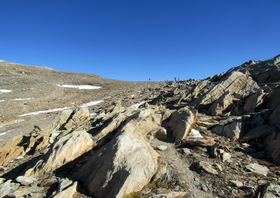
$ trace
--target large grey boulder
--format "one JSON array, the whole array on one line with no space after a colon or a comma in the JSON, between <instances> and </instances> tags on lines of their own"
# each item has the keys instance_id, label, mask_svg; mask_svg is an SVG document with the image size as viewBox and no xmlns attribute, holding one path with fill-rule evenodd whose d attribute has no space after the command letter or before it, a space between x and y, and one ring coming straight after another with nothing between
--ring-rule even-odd
<instances>
[{"instance_id":1,"label":"large grey boulder","mask_svg":"<svg viewBox=\"0 0 280 198\"><path fill-rule=\"evenodd\" d=\"M223 136L227 137L234 141L240 138L243 134L242 133L243 123L240 119L240 121L235 121L231 123L224 126L219 126L221 125L216 126L212 131L212 132L217 134Z\"/></svg>"},{"instance_id":2,"label":"large grey boulder","mask_svg":"<svg viewBox=\"0 0 280 198\"><path fill-rule=\"evenodd\" d=\"M4 197L10 193L13 192L18 189L18 188L20 184L14 183L13 184L12 180L9 180L4 183L0 185L0 197Z\"/></svg>"},{"instance_id":3,"label":"large grey boulder","mask_svg":"<svg viewBox=\"0 0 280 198\"><path fill-rule=\"evenodd\" d=\"M137 123L129 122L122 130L117 137L112 140L89 160L85 165L80 168L74 176L74 179L83 181L85 186L87 187L91 195L98 198L109 198L114 197L121 198L133 192L140 191L151 179L157 171L157 159L159 155L153 149L144 139L142 134L137 131L138 128Z\"/></svg>"},{"instance_id":4,"label":"large grey boulder","mask_svg":"<svg viewBox=\"0 0 280 198\"><path fill-rule=\"evenodd\" d=\"M266 137L262 138L262 143L266 144L266 148L265 149L268 155L272 157L273 159L279 163L280 163L280 143L279 145L280 139L280 134L279 132L275 132L268 135Z\"/></svg>"},{"instance_id":5,"label":"large grey boulder","mask_svg":"<svg viewBox=\"0 0 280 198\"><path fill-rule=\"evenodd\" d=\"M242 137L240 141L243 142L247 142L253 140L260 139L276 131L276 129L275 128L268 125L263 125L258 127L257 127L250 130Z\"/></svg>"},{"instance_id":6,"label":"large grey boulder","mask_svg":"<svg viewBox=\"0 0 280 198\"><path fill-rule=\"evenodd\" d=\"M209 109L210 113L212 114L210 115L222 115L223 111L230 105L231 105L233 101L232 94L231 96L230 91L225 92L218 100L217 100L213 103Z\"/></svg>"},{"instance_id":7,"label":"large grey boulder","mask_svg":"<svg viewBox=\"0 0 280 198\"><path fill-rule=\"evenodd\" d=\"M172 137L174 137L176 142L180 142L182 140L187 136L191 129L193 124L194 124L196 115L197 115L197 111L196 110L185 107L186 108L182 108L172 113L170 117L170 122L169 120L168 124L171 128L173 132L172 135Z\"/></svg>"},{"instance_id":8,"label":"large grey boulder","mask_svg":"<svg viewBox=\"0 0 280 198\"><path fill-rule=\"evenodd\" d=\"M250 112L254 112L257 107L263 103L263 98L265 94L263 90L261 89L259 90L254 94L248 97L245 102L244 109L245 111Z\"/></svg>"},{"instance_id":9,"label":"large grey boulder","mask_svg":"<svg viewBox=\"0 0 280 198\"><path fill-rule=\"evenodd\" d=\"M278 128L279 131L280 129L280 121L279 123L280 119L280 107L279 105L276 109L275 108L269 118L269 122L268 122L269 124Z\"/></svg>"},{"instance_id":10,"label":"large grey boulder","mask_svg":"<svg viewBox=\"0 0 280 198\"><path fill-rule=\"evenodd\" d=\"M83 122L89 118L89 111L87 107L83 107L79 108L75 110L74 111L72 116L71 117L64 126L64 128L68 129L77 124Z\"/></svg>"},{"instance_id":11,"label":"large grey boulder","mask_svg":"<svg viewBox=\"0 0 280 198\"><path fill-rule=\"evenodd\" d=\"M53 171L72 161L93 148L95 143L94 142L90 134L89 134L85 131L76 131L58 140L43 157L42 159L37 162L34 166L30 168L25 172L24 176L28 177L33 176L39 176L44 174L44 173Z\"/></svg>"},{"instance_id":12,"label":"large grey boulder","mask_svg":"<svg viewBox=\"0 0 280 198\"><path fill-rule=\"evenodd\" d=\"M225 93L229 91L230 94L237 93L241 90L242 90L246 91L259 89L259 87L255 81L249 76L240 72L230 72L224 77L219 81L217 83L212 89L205 94L193 101L190 105L192 106L196 106L196 108L200 110L204 108L206 106L208 106L218 99Z\"/></svg>"}]
</instances>

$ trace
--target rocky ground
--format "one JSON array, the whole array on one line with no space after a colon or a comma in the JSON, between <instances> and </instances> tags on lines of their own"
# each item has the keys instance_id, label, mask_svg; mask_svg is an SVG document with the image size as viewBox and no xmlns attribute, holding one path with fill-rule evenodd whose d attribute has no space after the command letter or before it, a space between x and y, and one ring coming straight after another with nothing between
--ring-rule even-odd
<instances>
[{"instance_id":1,"label":"rocky ground","mask_svg":"<svg viewBox=\"0 0 280 198\"><path fill-rule=\"evenodd\" d=\"M77 90L65 100L65 106L52 106L46 109L67 107L75 99L76 108L66 109L58 113L50 113L49 120L33 116L34 121L39 123L43 120L44 125L37 124L0 148L1 177L0 182L0 197L145 197L280 197L280 138L279 134L280 92L280 56L264 61L249 61L224 73L201 80L188 80L173 82L146 82L146 83L114 81L114 86L98 76L90 76L92 85L104 88L86 92L95 100L85 100L83 94ZM1 123L6 129L18 124L14 115L20 115L27 112L14 110L4 115L11 120ZM77 84L77 81L70 82L62 81L53 83L53 88L65 92L69 89L59 87L55 84ZM82 103L104 99L104 101L95 106L81 107ZM51 95L52 89L47 94L64 104L59 96ZM8 84L0 89L13 90L17 89ZM41 110L35 104L28 112ZM90 84L82 80L79 85ZM54 72L58 72L45 68L37 68ZM21 123L27 125L26 118ZM35 98L35 95L25 96ZM101 97L92 97L96 94ZM4 99L10 101L10 97Z\"/></svg>"},{"instance_id":2,"label":"rocky ground","mask_svg":"<svg viewBox=\"0 0 280 198\"><path fill-rule=\"evenodd\" d=\"M48 125L59 111L24 116L20 116L28 113L58 109L68 107L73 109L93 101L98 101L110 98L114 96L119 99L131 95L136 94L144 88L155 88L159 82L135 82L107 79L92 74L74 73L61 71L57 71L47 67L36 67L13 63L4 61L0 61L0 146L11 140L18 135L25 135L34 128L34 124L43 128ZM84 89L61 87L63 85L86 85L100 87L100 89ZM98 105L88 106L90 113L98 112L103 105Z\"/></svg>"}]
</instances>

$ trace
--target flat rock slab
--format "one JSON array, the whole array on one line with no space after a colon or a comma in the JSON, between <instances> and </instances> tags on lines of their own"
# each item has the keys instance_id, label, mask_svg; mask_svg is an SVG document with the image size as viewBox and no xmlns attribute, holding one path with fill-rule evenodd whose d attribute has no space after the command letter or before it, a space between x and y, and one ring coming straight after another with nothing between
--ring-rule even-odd
<instances>
[{"instance_id":1,"label":"flat rock slab","mask_svg":"<svg viewBox=\"0 0 280 198\"><path fill-rule=\"evenodd\" d=\"M269 169L265 166L259 165L261 164L254 163L252 164L250 164L246 166L247 169L252 172L257 173L262 175L267 176L267 175L269 171Z\"/></svg>"}]
</instances>

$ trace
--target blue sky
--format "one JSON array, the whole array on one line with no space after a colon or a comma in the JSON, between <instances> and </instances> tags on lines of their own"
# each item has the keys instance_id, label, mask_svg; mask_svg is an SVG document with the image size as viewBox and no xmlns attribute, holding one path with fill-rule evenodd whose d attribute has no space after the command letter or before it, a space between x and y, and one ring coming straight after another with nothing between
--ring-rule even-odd
<instances>
[{"instance_id":1,"label":"blue sky","mask_svg":"<svg viewBox=\"0 0 280 198\"><path fill-rule=\"evenodd\" d=\"M226 71L232 67L240 65L249 60L265 60L280 54L280 28L279 24L280 14L279 10L280 0L234 0L230 1L220 0L174 0L81 0L0 0L0 59L13 62L36 66L47 66L57 70L95 74L107 78L126 80L145 81L149 79L161 81L172 80L176 77L182 79L187 79L191 78L200 79Z\"/></svg>"}]
</instances>

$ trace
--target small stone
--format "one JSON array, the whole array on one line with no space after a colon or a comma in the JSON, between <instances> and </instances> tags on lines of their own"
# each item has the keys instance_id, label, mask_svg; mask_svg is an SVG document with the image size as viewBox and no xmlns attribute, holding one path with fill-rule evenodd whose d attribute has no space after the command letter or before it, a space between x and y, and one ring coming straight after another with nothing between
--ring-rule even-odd
<instances>
[{"instance_id":1,"label":"small stone","mask_svg":"<svg viewBox=\"0 0 280 198\"><path fill-rule=\"evenodd\" d=\"M208 189L205 184L202 184L201 187L203 191L207 192L208 190Z\"/></svg>"},{"instance_id":2,"label":"small stone","mask_svg":"<svg viewBox=\"0 0 280 198\"><path fill-rule=\"evenodd\" d=\"M142 194L146 195L150 193L151 191L151 189L147 188L143 190L142 193Z\"/></svg>"},{"instance_id":3,"label":"small stone","mask_svg":"<svg viewBox=\"0 0 280 198\"><path fill-rule=\"evenodd\" d=\"M182 150L185 155L190 155L191 153L190 149L186 148L183 148Z\"/></svg>"},{"instance_id":4,"label":"small stone","mask_svg":"<svg viewBox=\"0 0 280 198\"><path fill-rule=\"evenodd\" d=\"M231 159L231 154L230 154L226 152L225 152L221 154L221 158L223 162L225 162Z\"/></svg>"},{"instance_id":5,"label":"small stone","mask_svg":"<svg viewBox=\"0 0 280 198\"><path fill-rule=\"evenodd\" d=\"M243 185L244 184L240 181L235 180L233 181L234 180L230 181L230 183L237 187L242 187Z\"/></svg>"},{"instance_id":6,"label":"small stone","mask_svg":"<svg viewBox=\"0 0 280 198\"><path fill-rule=\"evenodd\" d=\"M218 174L218 172L212 167L213 166L208 163L204 161L201 161L197 163L198 168L208 173L213 174Z\"/></svg>"}]
</instances>

